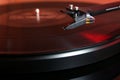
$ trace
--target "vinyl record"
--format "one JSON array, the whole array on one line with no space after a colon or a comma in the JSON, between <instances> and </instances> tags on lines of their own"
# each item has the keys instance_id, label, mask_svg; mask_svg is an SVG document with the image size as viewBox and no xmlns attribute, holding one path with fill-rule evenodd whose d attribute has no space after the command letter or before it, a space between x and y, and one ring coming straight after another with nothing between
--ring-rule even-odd
<instances>
[{"instance_id":1,"label":"vinyl record","mask_svg":"<svg viewBox=\"0 0 120 80\"><path fill-rule=\"evenodd\" d=\"M75 29L71 30L64 30L64 27L66 27L74 22L74 21L70 16L66 14L61 12L61 10L64 10L68 5L72 3L73 4L80 7L83 11L90 10L95 10L94 6L97 9L106 7L107 6L98 7L96 7L101 5L95 4L85 3L79 2L81 3L69 2L71 3L63 2L36 2L32 3L26 3L12 4L4 5L0 6L0 50L1 60L6 63L6 64L1 67L12 66L17 66L17 67L21 65L20 72L22 68L28 68L23 66L26 66L34 65L34 66L36 70L34 71L48 71L66 69L85 65L99 61L109 57L118 53L119 52L120 34L120 15L119 17L120 10L114 11L96 16L95 17L95 23L81 26ZM111 53L111 49L116 52L115 53ZM30 71L32 71L28 69L24 72ZM72 61L72 64L67 62ZM41 68L36 67L36 66L40 66Z\"/></svg>"}]
</instances>

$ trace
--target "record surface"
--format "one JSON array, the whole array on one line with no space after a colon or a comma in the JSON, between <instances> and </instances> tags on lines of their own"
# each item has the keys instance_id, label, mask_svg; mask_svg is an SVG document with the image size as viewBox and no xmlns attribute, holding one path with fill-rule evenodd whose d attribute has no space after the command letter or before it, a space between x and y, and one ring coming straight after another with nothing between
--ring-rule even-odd
<instances>
[{"instance_id":1,"label":"record surface","mask_svg":"<svg viewBox=\"0 0 120 80\"><path fill-rule=\"evenodd\" d=\"M93 24L82 26L76 29L67 31L62 28L66 26L67 26L73 22L73 19L69 16L66 14L60 12L60 10L62 10L71 3L58 2L60 3L50 2L50 3L45 2L41 3L26 3L7 5L8 9L4 6L0 6L0 10L1 8L2 12L0 12L0 38L0 54L22 54L47 53L57 52L62 51L62 52L67 51L78 49L85 48L85 47L94 46L111 38L115 36L120 34L120 15L119 17L120 10L116 11L115 11L101 15L94 17L96 18L96 22ZM81 7L81 9L85 10L89 9L92 4L93 7L93 4L83 3L77 4L79 3L72 3ZM36 16L35 9L38 8L40 9L40 22L37 22L36 20ZM96 6L95 3L94 6Z\"/></svg>"}]
</instances>

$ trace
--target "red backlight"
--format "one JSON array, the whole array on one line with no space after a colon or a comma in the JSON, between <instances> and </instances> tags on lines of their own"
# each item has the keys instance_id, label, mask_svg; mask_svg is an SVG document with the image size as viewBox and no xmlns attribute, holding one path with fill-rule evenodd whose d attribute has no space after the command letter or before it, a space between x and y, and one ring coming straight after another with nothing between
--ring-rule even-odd
<instances>
[{"instance_id":1,"label":"red backlight","mask_svg":"<svg viewBox=\"0 0 120 80\"><path fill-rule=\"evenodd\" d=\"M105 34L95 33L90 33L84 32L80 34L91 41L96 42L96 43L104 41L108 39L109 38L111 37Z\"/></svg>"}]
</instances>

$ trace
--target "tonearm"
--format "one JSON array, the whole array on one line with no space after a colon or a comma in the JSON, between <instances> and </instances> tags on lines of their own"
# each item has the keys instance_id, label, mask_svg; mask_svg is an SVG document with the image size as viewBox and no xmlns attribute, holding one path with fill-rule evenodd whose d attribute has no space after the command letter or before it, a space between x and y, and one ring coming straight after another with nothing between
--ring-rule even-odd
<instances>
[{"instance_id":1,"label":"tonearm","mask_svg":"<svg viewBox=\"0 0 120 80\"><path fill-rule=\"evenodd\" d=\"M87 24L91 24L95 22L95 17L94 16L102 14L113 11L118 10L120 10L120 2L117 2L117 4L115 3L110 4L112 3L109 4L104 4L107 5L112 5L114 6L110 7L100 10L94 11L91 10L90 12L90 10L86 12L79 9L78 5L77 7L76 5L75 8L73 4L69 5L69 8L65 8L67 9L65 11L61 11L67 14L74 19L74 22L66 27L64 27L64 30L67 30L74 29L83 25Z\"/></svg>"}]
</instances>

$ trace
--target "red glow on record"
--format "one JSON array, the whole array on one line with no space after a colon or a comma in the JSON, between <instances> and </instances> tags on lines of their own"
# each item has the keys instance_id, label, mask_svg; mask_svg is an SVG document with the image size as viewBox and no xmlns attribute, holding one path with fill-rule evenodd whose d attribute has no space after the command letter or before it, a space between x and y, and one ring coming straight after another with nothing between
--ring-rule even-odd
<instances>
[{"instance_id":1,"label":"red glow on record","mask_svg":"<svg viewBox=\"0 0 120 80\"><path fill-rule=\"evenodd\" d=\"M85 33L87 32L81 34L81 35L90 40L97 43L100 42L107 40L107 39L111 37L109 36L104 34L94 33Z\"/></svg>"}]
</instances>

